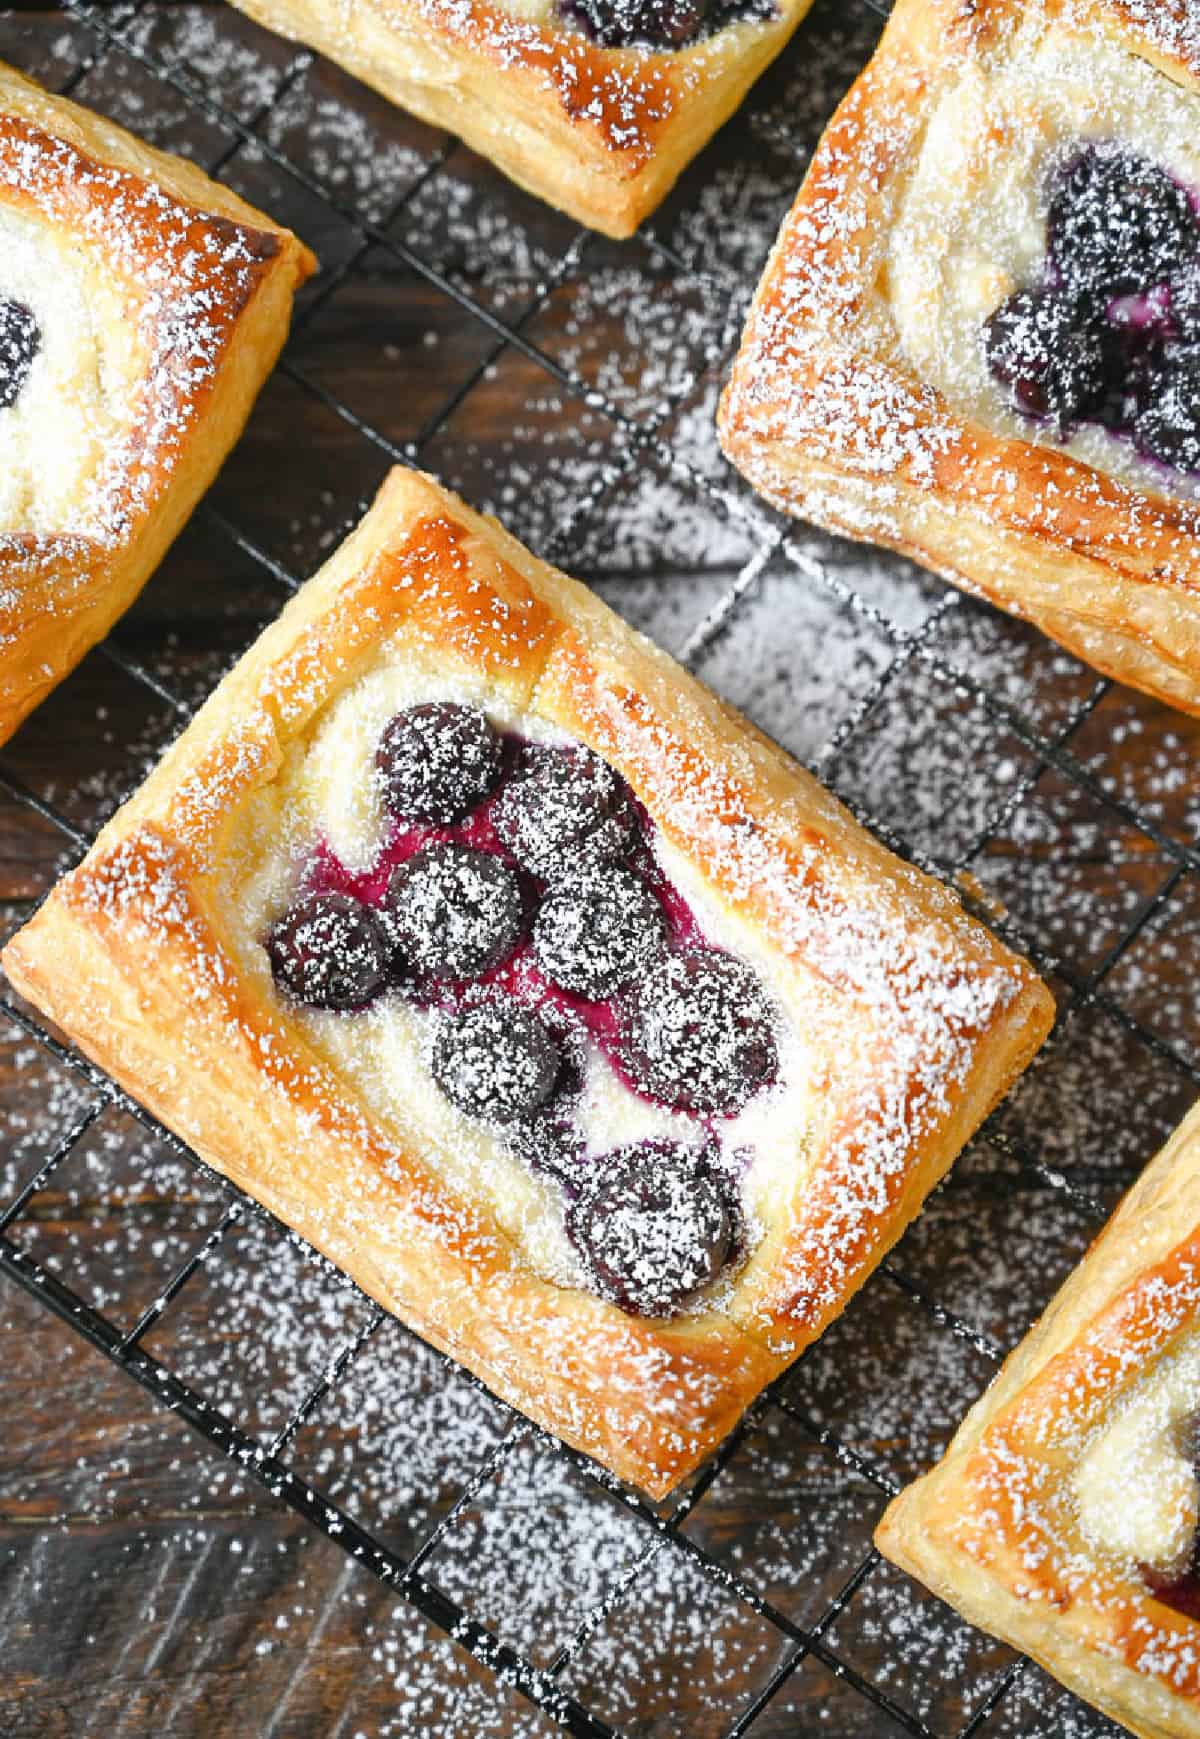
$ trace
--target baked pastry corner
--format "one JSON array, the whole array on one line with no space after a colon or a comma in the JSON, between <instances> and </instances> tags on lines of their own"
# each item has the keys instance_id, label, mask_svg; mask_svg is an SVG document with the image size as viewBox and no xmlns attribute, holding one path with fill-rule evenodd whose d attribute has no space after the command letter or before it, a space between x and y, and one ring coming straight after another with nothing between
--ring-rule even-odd
<instances>
[{"instance_id":1,"label":"baked pastry corner","mask_svg":"<svg viewBox=\"0 0 1200 1739\"><path fill-rule=\"evenodd\" d=\"M553 0L476 0L454 5L439 0L270 0L233 0L257 22L318 50L424 121L453 132L522 187L592 228L617 239L630 236L666 195L688 163L730 116L806 15L812 0L770 0L751 4L695 41L681 27L681 46L606 45L570 19L556 14ZM701 16L705 6L679 0L678 14ZM671 9L645 6L647 20ZM626 0L625 13L637 12L635 0ZM572 9L577 17L588 9L583 2Z\"/></svg>"},{"instance_id":2,"label":"baked pastry corner","mask_svg":"<svg viewBox=\"0 0 1200 1739\"><path fill-rule=\"evenodd\" d=\"M887 1558L913 1575L972 1622L1032 1656L1073 1691L1145 1739L1186 1739L1200 1733L1200 1552L1197 1548L1197 1425L1200 1420L1200 1113L1192 1110L1125 1200L1089 1253L964 1422L941 1463L892 1502L877 1531L876 1543Z\"/></svg>"},{"instance_id":3,"label":"baked pastry corner","mask_svg":"<svg viewBox=\"0 0 1200 1739\"><path fill-rule=\"evenodd\" d=\"M715 1448L756 1394L842 1310L1047 1032L1053 1004L1035 974L964 913L952 891L892 857L795 763L589 594L420 473L395 470L358 528L230 673L148 780L3 953L12 983L201 1155L348 1272L365 1290L538 1422L658 1497Z\"/></svg>"},{"instance_id":4,"label":"baked pastry corner","mask_svg":"<svg viewBox=\"0 0 1200 1739\"><path fill-rule=\"evenodd\" d=\"M900 550L967 590L1033 622L1088 664L1188 712L1200 712L1200 42L1194 0L898 0L877 52L829 125L762 278L718 419L725 454L776 505L846 535Z\"/></svg>"},{"instance_id":5,"label":"baked pastry corner","mask_svg":"<svg viewBox=\"0 0 1200 1739\"><path fill-rule=\"evenodd\" d=\"M296 238L186 162L152 149L114 125L0 65L0 743L107 630L149 577L232 447L286 336L294 291L316 266L312 256Z\"/></svg>"}]
</instances>

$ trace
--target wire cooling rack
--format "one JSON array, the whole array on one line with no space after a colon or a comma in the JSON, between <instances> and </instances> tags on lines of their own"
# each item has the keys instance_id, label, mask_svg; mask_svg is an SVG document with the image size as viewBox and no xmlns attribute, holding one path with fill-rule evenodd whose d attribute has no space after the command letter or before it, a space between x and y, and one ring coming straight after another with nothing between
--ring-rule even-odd
<instances>
[{"instance_id":1,"label":"wire cooling rack","mask_svg":"<svg viewBox=\"0 0 1200 1739\"><path fill-rule=\"evenodd\" d=\"M821 0L786 55L640 238L620 247L586 234L513 189L463 149L219 4L78 4L0 12L0 54L227 180L314 243L324 267L301 301L292 341L235 457L138 607L0 755L7 928L22 921L253 634L347 530L390 462L417 460L600 591L816 769L896 850L946 876L1048 975L1060 1016L1044 1058L984 1129L896 1252L831 1332L758 1402L714 1459L671 1500L654 1507L551 1441L406 1332L201 1163L11 995L5 1002L0 1269L226 1455L235 1474L289 1504L480 1662L494 1684L575 1735L1096 1736L1115 1732L1006 1649L975 1634L880 1560L869 1537L886 1498L938 1454L964 1411L1194 1094L1200 1065L1200 1004L1186 964L1199 913L1195 726L1101 680L1020 625L959 597L902 561L839 543L772 515L720 463L711 418L758 270L824 121L873 46L882 18L866 1ZM391 1731L426 1731L412 1710Z\"/></svg>"}]
</instances>

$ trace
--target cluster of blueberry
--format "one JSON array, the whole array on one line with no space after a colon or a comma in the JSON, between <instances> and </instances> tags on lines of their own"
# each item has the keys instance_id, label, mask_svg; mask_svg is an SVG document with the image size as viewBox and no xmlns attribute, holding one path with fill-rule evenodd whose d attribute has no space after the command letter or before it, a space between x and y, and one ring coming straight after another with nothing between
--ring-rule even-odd
<instances>
[{"instance_id":1,"label":"cluster of blueberry","mask_svg":"<svg viewBox=\"0 0 1200 1739\"><path fill-rule=\"evenodd\" d=\"M41 345L41 332L35 316L25 304L10 298L0 297L0 409L6 409L15 404L20 395Z\"/></svg>"},{"instance_id":2,"label":"cluster of blueberry","mask_svg":"<svg viewBox=\"0 0 1200 1739\"><path fill-rule=\"evenodd\" d=\"M604 47L644 46L675 51L736 21L774 17L774 0L560 0L561 14Z\"/></svg>"},{"instance_id":3,"label":"cluster of blueberry","mask_svg":"<svg viewBox=\"0 0 1200 1739\"><path fill-rule=\"evenodd\" d=\"M1090 145L1057 168L1050 187L1046 264L1042 284L1010 295L986 323L984 341L988 367L1024 414L1051 422L1060 434L1080 422L1094 422L1131 439L1142 454L1182 472L1200 471L1200 215L1189 192L1164 170L1122 146Z\"/></svg>"},{"instance_id":4,"label":"cluster of blueberry","mask_svg":"<svg viewBox=\"0 0 1200 1739\"><path fill-rule=\"evenodd\" d=\"M447 701L413 706L390 720L376 749L375 774L386 807L411 848L394 864L377 905L340 889L306 892L271 930L265 943L276 983L311 1008L361 1010L387 989L439 1009L430 1055L433 1077L461 1112L502 1127L515 1150L558 1177L567 1190L567 1230L586 1257L601 1291L639 1314L667 1314L719 1272L734 1248L736 1212L727 1180L705 1144L647 1140L585 1162L569 1111L582 1079L574 1047L581 1027L604 1049L631 1087L649 1100L700 1119L734 1113L776 1073L777 1058L771 1009L754 973L735 957L681 934L681 902L667 883L654 887L643 818L624 784L603 760L582 747L550 748L503 738L480 710Z\"/></svg>"}]
</instances>

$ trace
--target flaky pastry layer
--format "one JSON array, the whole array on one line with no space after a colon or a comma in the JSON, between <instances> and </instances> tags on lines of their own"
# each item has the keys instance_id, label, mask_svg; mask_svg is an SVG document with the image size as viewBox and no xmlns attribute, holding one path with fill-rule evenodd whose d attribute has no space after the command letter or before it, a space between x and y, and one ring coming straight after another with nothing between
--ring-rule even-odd
<instances>
[{"instance_id":1,"label":"flaky pastry layer","mask_svg":"<svg viewBox=\"0 0 1200 1739\"><path fill-rule=\"evenodd\" d=\"M1058 99L1069 85L1072 57L1090 57L1075 96L1081 138L1151 126L1156 104L1187 107L1200 93L1200 7L1186 0L899 0L875 57L830 123L760 283L718 421L724 452L766 496L785 509L850 536L899 549L969 591L1029 620L1096 668L1192 713L1200 712L1200 514L1193 487L1096 430L1063 448L1009 411L998 394L958 393L936 374L945 349L938 311L952 293L967 305L977 290L976 331L1013 282L995 262L955 248L956 233L989 200L1004 231L1004 212L1024 214L1023 193L1005 178L1042 172ZM911 222L906 205L920 175L940 198L924 224ZM1164 133L1195 155L1195 118ZM997 239L1025 260L1031 236ZM895 252L900 241L928 252L919 260ZM1039 55L1046 56L1046 86L1039 90Z\"/></svg>"},{"instance_id":2,"label":"flaky pastry layer","mask_svg":"<svg viewBox=\"0 0 1200 1739\"><path fill-rule=\"evenodd\" d=\"M398 104L435 126L449 129L524 188L591 227L616 238L630 236L668 192L686 166L739 105L749 88L777 55L809 9L812 0L781 0L774 18L728 24L706 39L678 50L603 48L538 8L508 7L500 0L233 0L243 11L270 28L316 48Z\"/></svg>"},{"instance_id":3,"label":"flaky pastry layer","mask_svg":"<svg viewBox=\"0 0 1200 1739\"><path fill-rule=\"evenodd\" d=\"M1200 1624L1157 1599L1134 1569L1097 1548L1080 1519L1077 1479L1085 1453L1131 1391L1151 1380L1194 1334L1200 1317L1200 1105L1188 1116L1124 1201L1086 1258L965 1420L941 1464L892 1502L875 1537L880 1550L975 1623L1033 1656L1074 1691L1145 1739L1187 1739L1200 1733ZM1113 1503L1129 1507L1137 1492L1112 1493Z\"/></svg>"},{"instance_id":4,"label":"flaky pastry layer","mask_svg":"<svg viewBox=\"0 0 1200 1739\"><path fill-rule=\"evenodd\" d=\"M420 473L396 470L363 523L227 677L165 760L3 955L12 982L195 1149L352 1275L364 1289L540 1423L656 1496L666 1492L714 1447L765 1383L820 1333L888 1250L976 1126L1044 1038L1052 1001L1035 974L968 916L948 889L891 856L794 762L588 593ZM483 1202L416 1159L319 1055L267 977L238 969L237 914L225 895L247 805L311 736L333 701L383 654L440 664L507 711L549 722L601 754L630 783L653 823L735 921L752 925L791 977L789 1001L811 1046L815 1112L770 1200L758 1204L759 1238L744 1264L683 1317L639 1320L591 1294L535 1275Z\"/></svg>"},{"instance_id":5,"label":"flaky pastry layer","mask_svg":"<svg viewBox=\"0 0 1200 1739\"><path fill-rule=\"evenodd\" d=\"M316 264L302 243L190 164L155 151L117 127L0 65L0 207L28 238L47 237L71 255L94 326L72 335L72 342L108 342L132 355L130 374L96 465L80 475L73 494L55 498L62 525L32 530L20 522L0 526L0 742L8 738L25 716L105 633L147 580L231 449L286 336L294 292ZM67 428L87 412L68 395L41 409ZM10 288L11 259L0 261L0 294ZM0 409L0 463L4 459L5 421L17 412ZM56 257L46 257L42 269L53 273ZM51 449L53 428L41 432Z\"/></svg>"}]
</instances>

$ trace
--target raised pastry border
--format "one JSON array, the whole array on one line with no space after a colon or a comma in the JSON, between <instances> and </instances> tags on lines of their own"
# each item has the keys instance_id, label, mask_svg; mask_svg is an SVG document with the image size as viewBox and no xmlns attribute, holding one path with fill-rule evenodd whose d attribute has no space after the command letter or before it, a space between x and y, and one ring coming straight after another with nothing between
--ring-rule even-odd
<instances>
[{"instance_id":1,"label":"raised pastry border","mask_svg":"<svg viewBox=\"0 0 1200 1739\"><path fill-rule=\"evenodd\" d=\"M544 1426L659 1497L715 1447L759 1390L826 1326L890 1247L969 1135L1037 1048L1051 1023L1052 999L1032 971L974 922L947 888L891 857L803 770L578 584L539 561L500 528L415 471L394 470L361 525L228 675L176 745L2 956L14 985L201 1154L353 1276L365 1290ZM387 641L403 656L405 639L592 745L625 775L657 825L703 875L713 896L784 954L821 1047L821 1106L752 1257L704 1311L669 1321L636 1320L593 1295L548 1284L525 1267L489 1214L388 1139L315 1051L276 993L239 970L220 889L244 799L274 777L287 750Z\"/></svg>"},{"instance_id":2,"label":"raised pastry border","mask_svg":"<svg viewBox=\"0 0 1200 1739\"><path fill-rule=\"evenodd\" d=\"M955 413L938 391L911 373L886 339L887 261L890 225L940 94L978 65L1001 66L1009 29L1034 8L1081 31L1102 30L1185 88L1200 92L1200 38L1188 0L1155 0L1153 33L1139 0L899 0L875 57L836 111L761 279L718 419L723 449L754 485L778 506L842 533L899 550L975 594L1025 617L1094 667L1187 711L1200 714L1200 508L1118 483L1053 446L1000 437Z\"/></svg>"},{"instance_id":3,"label":"raised pastry border","mask_svg":"<svg viewBox=\"0 0 1200 1739\"><path fill-rule=\"evenodd\" d=\"M524 188L609 237L628 237L661 201L682 171L731 114L806 15L813 0L780 0L778 18L727 25L711 37L677 51L601 48L576 31L535 23L481 0L232 0L259 23L321 51L394 102L435 126L450 130Z\"/></svg>"},{"instance_id":4,"label":"raised pastry border","mask_svg":"<svg viewBox=\"0 0 1200 1739\"><path fill-rule=\"evenodd\" d=\"M975 1624L1030 1654L1074 1691L1145 1739L1189 1739L1200 1734L1200 1625L1157 1600L1117 1567L1100 1562L1073 1522L1068 1493L1076 1462L1068 1446L1101 1420L1114 1399L1153 1368L1195 1323L1200 1306L1200 1104L1189 1113L1118 1210L1081 1264L965 1420L941 1463L890 1504L875 1539L884 1556L915 1576Z\"/></svg>"},{"instance_id":5,"label":"raised pastry border","mask_svg":"<svg viewBox=\"0 0 1200 1739\"><path fill-rule=\"evenodd\" d=\"M126 315L146 345L148 365L129 427L104 459L105 524L101 533L0 533L0 743L6 740L25 717L103 635L143 587L233 446L286 337L294 292L315 267L315 259L296 238L190 164L153 149L110 122L46 91L0 63L0 202L38 216L76 240L83 256L100 257L124 290Z\"/></svg>"}]
</instances>

